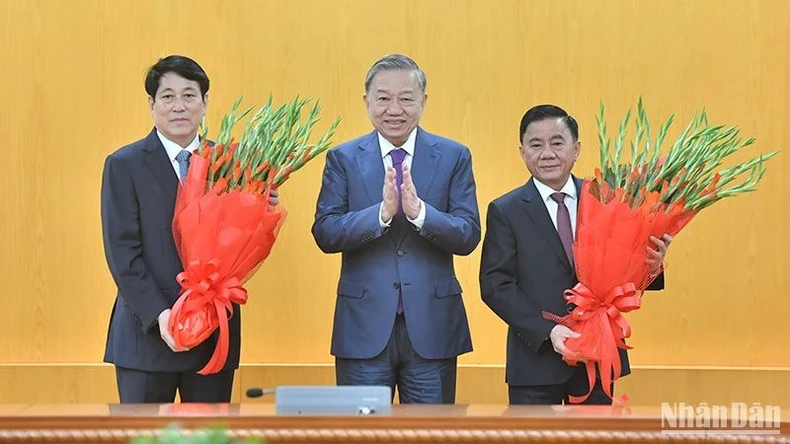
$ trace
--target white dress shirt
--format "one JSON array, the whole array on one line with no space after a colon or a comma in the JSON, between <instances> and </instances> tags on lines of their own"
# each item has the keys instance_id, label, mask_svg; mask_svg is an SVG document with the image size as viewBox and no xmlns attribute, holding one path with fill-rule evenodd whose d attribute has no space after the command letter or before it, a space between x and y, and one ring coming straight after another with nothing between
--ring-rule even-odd
<instances>
[{"instance_id":1,"label":"white dress shirt","mask_svg":"<svg viewBox=\"0 0 790 444\"><path fill-rule=\"evenodd\" d=\"M560 191L566 194L564 200L565 204L569 211L571 226L575 240L576 232L576 227L578 199L576 187L571 175L568 180ZM533 178L536 187L547 209L556 230L557 228L557 216L558 204L550 196L557 191Z\"/></svg>"},{"instance_id":2,"label":"white dress shirt","mask_svg":"<svg viewBox=\"0 0 790 444\"><path fill-rule=\"evenodd\" d=\"M401 148L407 153L404 159L403 163L411 168L412 163L415 150L415 144L417 128L415 128L401 147L395 147L394 145L377 132L378 139L381 151L385 173L393 164L390 152L396 149ZM407 218L417 229L421 229L425 219L426 211L425 203L420 199L421 207L420 212L416 219ZM379 215L380 227L385 228L390 226L391 220L387 221L383 221L381 217L383 202L381 203ZM418 192L421 190L415 190Z\"/></svg>"},{"instance_id":3,"label":"white dress shirt","mask_svg":"<svg viewBox=\"0 0 790 444\"><path fill-rule=\"evenodd\" d=\"M164 147L171 162L171 164L179 180L184 180L180 176L180 168L176 157L181 151L186 150L192 153L199 147L199 138L197 134L192 142L185 148L183 148L178 144L166 138L158 129L157 134Z\"/></svg>"}]
</instances>

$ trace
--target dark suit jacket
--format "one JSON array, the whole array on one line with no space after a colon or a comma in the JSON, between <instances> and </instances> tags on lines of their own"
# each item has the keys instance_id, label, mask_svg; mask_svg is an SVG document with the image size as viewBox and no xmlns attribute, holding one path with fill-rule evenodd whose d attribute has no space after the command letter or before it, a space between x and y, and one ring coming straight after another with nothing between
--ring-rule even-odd
<instances>
[{"instance_id":1,"label":"dark suit jacket","mask_svg":"<svg viewBox=\"0 0 790 444\"><path fill-rule=\"evenodd\" d=\"M454 357L473 350L460 284L454 272L453 255L469 255L480 242L481 231L470 150L458 143L429 133L418 127L412 164L412 176L419 196L426 205L425 222L419 231L401 215L393 219L392 226L386 230L380 229L379 214L385 173L376 131L328 150L312 233L317 244L325 253L342 253L342 267L338 285L331 353L340 358L371 358L382 352L390 337L397 310L398 294L402 290L407 329L414 349L422 358L439 359Z\"/></svg>"},{"instance_id":2,"label":"dark suit jacket","mask_svg":"<svg viewBox=\"0 0 790 444\"><path fill-rule=\"evenodd\" d=\"M175 277L183 270L172 235L172 224L176 195L179 184L178 179L165 150L154 129L143 139L121 148L106 158L104 168L101 195L101 210L104 248L108 265L118 290L110 321L104 360L117 366L139 370L175 372L200 370L208 361L216 345L217 332L202 344L187 352L177 353L171 351L160 336L157 317L163 310L172 306L178 298L180 289ZM230 321L230 348L226 368L238 368L240 341L240 311L234 306L234 314Z\"/></svg>"},{"instance_id":3,"label":"dark suit jacket","mask_svg":"<svg viewBox=\"0 0 790 444\"><path fill-rule=\"evenodd\" d=\"M569 308L563 296L565 290L571 288L578 282L573 269L565 253L558 233L532 178L526 184L492 201L488 207L486 233L482 251L480 278L482 298L491 309L508 324L506 383L513 385L545 385L565 383L574 371L554 350L548 338L551 330L556 324L543 318L542 310L561 315L568 312ZM622 376L630 373L628 357L625 350L620 350ZM649 290L663 289L663 273L650 285ZM582 180L574 177L578 195L581 196Z\"/></svg>"}]
</instances>

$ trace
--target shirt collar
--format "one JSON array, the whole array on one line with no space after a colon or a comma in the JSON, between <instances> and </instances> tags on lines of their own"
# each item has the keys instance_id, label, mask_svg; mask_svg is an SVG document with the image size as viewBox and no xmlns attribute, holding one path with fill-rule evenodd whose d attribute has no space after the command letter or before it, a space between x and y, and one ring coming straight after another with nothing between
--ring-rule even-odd
<instances>
[{"instance_id":1,"label":"shirt collar","mask_svg":"<svg viewBox=\"0 0 790 444\"><path fill-rule=\"evenodd\" d=\"M410 156L414 156L415 147L415 143L417 128L415 128L410 134L409 136L402 146L396 147L385 138L380 134L382 133L377 132L378 139L381 151L382 158L386 157L391 151L400 148L404 149Z\"/></svg>"},{"instance_id":2,"label":"shirt collar","mask_svg":"<svg viewBox=\"0 0 790 444\"><path fill-rule=\"evenodd\" d=\"M544 202L548 202L551 198L550 196L557 191L550 187L544 184L538 180L533 178L534 183ZM577 199L577 191L574 180L573 181L573 176L569 176L569 177L565 184L560 191L564 193L572 199L575 200Z\"/></svg>"},{"instance_id":3,"label":"shirt collar","mask_svg":"<svg viewBox=\"0 0 790 444\"><path fill-rule=\"evenodd\" d=\"M178 144L168 139L157 129L157 135L165 149L171 162L175 162L176 157L182 150L186 150L191 153L195 151L199 146L199 138L197 134L192 142L185 148L183 148Z\"/></svg>"}]
</instances>

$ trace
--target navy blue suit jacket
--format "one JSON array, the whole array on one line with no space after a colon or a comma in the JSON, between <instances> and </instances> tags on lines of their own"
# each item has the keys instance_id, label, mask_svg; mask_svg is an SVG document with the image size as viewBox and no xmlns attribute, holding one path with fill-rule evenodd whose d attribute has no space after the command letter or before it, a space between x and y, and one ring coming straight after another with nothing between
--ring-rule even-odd
<instances>
[{"instance_id":1,"label":"navy blue suit jacket","mask_svg":"<svg viewBox=\"0 0 790 444\"><path fill-rule=\"evenodd\" d=\"M320 249L327 253L342 253L342 267L338 284L331 353L337 357L362 359L374 357L382 351L390 338L397 309L398 295L402 290L406 324L414 350L425 359L442 359L454 357L472 350L472 343L460 284L455 275L453 255L469 255L480 242L481 231L470 150L462 145L418 128L411 169L418 196L424 201L426 209L425 223L419 231L401 215L394 218L390 228L382 230L378 220L385 174L377 133L373 132L328 150L312 233Z\"/></svg>"},{"instance_id":2,"label":"navy blue suit jacket","mask_svg":"<svg viewBox=\"0 0 790 444\"><path fill-rule=\"evenodd\" d=\"M169 372L198 371L208 362L216 344L217 332L202 344L187 352L174 353L160 337L157 317L164 310L173 306L179 295L180 287L175 278L183 269L172 235L172 221L179 182L166 151L154 129L143 139L121 148L106 158L101 191L101 213L105 254L109 268L118 290L110 321L104 360L117 366L136 370ZM240 312L236 306L230 322L230 348L226 368L238 368L240 346Z\"/></svg>"}]
</instances>

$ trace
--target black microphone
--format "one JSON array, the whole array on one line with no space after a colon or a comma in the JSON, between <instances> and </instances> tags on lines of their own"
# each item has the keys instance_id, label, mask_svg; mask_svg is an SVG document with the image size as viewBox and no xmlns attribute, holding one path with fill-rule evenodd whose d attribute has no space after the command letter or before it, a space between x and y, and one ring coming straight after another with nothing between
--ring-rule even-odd
<instances>
[{"instance_id":1,"label":"black microphone","mask_svg":"<svg viewBox=\"0 0 790 444\"><path fill-rule=\"evenodd\" d=\"M275 394L275 390L271 389L251 388L246 391L246 396L250 398L257 398L266 395Z\"/></svg>"}]
</instances>

